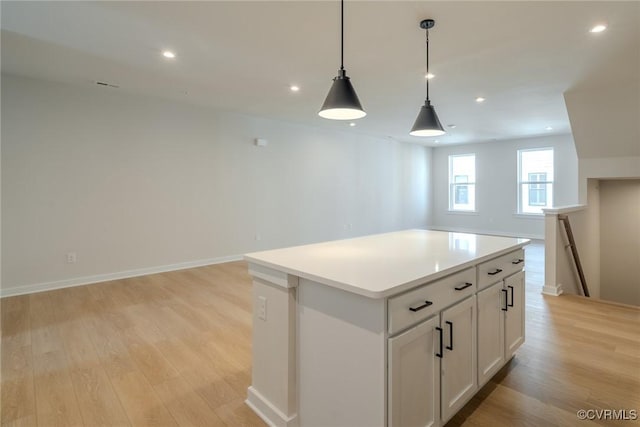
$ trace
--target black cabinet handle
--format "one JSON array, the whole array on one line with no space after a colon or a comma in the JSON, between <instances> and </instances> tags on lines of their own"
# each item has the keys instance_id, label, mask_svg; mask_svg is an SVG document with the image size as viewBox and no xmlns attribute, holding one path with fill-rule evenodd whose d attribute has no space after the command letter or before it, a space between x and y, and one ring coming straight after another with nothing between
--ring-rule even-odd
<instances>
[{"instance_id":1,"label":"black cabinet handle","mask_svg":"<svg viewBox=\"0 0 640 427\"><path fill-rule=\"evenodd\" d=\"M458 287L453 288L457 291L460 291L465 289L473 285L472 283L467 282L463 285Z\"/></svg>"},{"instance_id":2,"label":"black cabinet handle","mask_svg":"<svg viewBox=\"0 0 640 427\"><path fill-rule=\"evenodd\" d=\"M450 341L449 345L445 347L449 350L453 350L453 323L449 321L445 321L447 322L445 323L449 325Z\"/></svg>"},{"instance_id":3,"label":"black cabinet handle","mask_svg":"<svg viewBox=\"0 0 640 427\"><path fill-rule=\"evenodd\" d=\"M508 311L508 303L507 305L508 297L508 290L506 289L501 289L501 290L504 294L504 306L502 309L502 311Z\"/></svg>"},{"instance_id":4,"label":"black cabinet handle","mask_svg":"<svg viewBox=\"0 0 640 427\"><path fill-rule=\"evenodd\" d=\"M443 356L443 329L439 327L436 327L436 329L439 333L439 353L434 354L441 359Z\"/></svg>"},{"instance_id":5,"label":"black cabinet handle","mask_svg":"<svg viewBox=\"0 0 640 427\"><path fill-rule=\"evenodd\" d=\"M433 302L426 300L424 304L420 306L416 307L409 307L409 310L413 312L416 312L425 308L433 304Z\"/></svg>"},{"instance_id":6,"label":"black cabinet handle","mask_svg":"<svg viewBox=\"0 0 640 427\"><path fill-rule=\"evenodd\" d=\"M503 271L502 269L496 268L495 271L491 272L488 272L488 275L492 275L492 276L497 274Z\"/></svg>"},{"instance_id":7,"label":"black cabinet handle","mask_svg":"<svg viewBox=\"0 0 640 427\"><path fill-rule=\"evenodd\" d=\"M512 261L512 265L513 264L515 265L520 264L524 262L524 259L519 259Z\"/></svg>"},{"instance_id":8,"label":"black cabinet handle","mask_svg":"<svg viewBox=\"0 0 640 427\"><path fill-rule=\"evenodd\" d=\"M514 287L512 286L508 286L508 287L511 291L510 303L507 305L510 307L514 307Z\"/></svg>"}]
</instances>

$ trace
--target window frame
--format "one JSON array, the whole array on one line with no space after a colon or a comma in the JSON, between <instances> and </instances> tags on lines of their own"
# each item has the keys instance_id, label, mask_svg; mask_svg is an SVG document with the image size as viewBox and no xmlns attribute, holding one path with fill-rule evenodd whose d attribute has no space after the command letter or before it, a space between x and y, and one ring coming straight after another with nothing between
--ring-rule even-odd
<instances>
[{"instance_id":1,"label":"window frame","mask_svg":"<svg viewBox=\"0 0 640 427\"><path fill-rule=\"evenodd\" d=\"M544 216L542 209L553 207L555 194L554 188L555 180L555 151L553 147L538 147L540 148L517 149L517 215ZM522 170L523 153L532 152L541 152L550 150L552 158L551 173L552 179L547 179L548 171L527 172L527 180L522 180L523 171ZM543 190L545 203L531 203L531 191ZM525 201L523 195L527 191L528 199L527 207L540 207L540 212L525 212L524 207ZM538 179L540 175L544 175L544 180L532 179L534 174Z\"/></svg>"},{"instance_id":2,"label":"window frame","mask_svg":"<svg viewBox=\"0 0 640 427\"><path fill-rule=\"evenodd\" d=\"M476 153L465 153L463 154L452 154L448 156L448 211L454 213L477 213L476 192ZM453 167L454 159L459 157L473 157L473 179L470 179L469 174L461 174L461 173L454 175ZM471 209L456 208L456 205L462 205L463 203L456 203L456 202L462 193L466 198L467 202L471 199L473 201L473 205ZM458 180L464 177L464 181ZM463 204L469 205L468 202Z\"/></svg>"}]
</instances>

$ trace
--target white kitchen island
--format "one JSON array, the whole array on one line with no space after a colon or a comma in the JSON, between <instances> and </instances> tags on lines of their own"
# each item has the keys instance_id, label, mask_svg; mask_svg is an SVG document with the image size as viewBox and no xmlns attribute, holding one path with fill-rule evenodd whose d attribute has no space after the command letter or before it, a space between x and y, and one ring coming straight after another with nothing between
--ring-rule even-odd
<instances>
[{"instance_id":1,"label":"white kitchen island","mask_svg":"<svg viewBox=\"0 0 640 427\"><path fill-rule=\"evenodd\" d=\"M524 239L424 230L409 230L357 238L253 253L245 255L253 281L253 371L246 403L271 426L435 426L444 424L509 360L524 341L524 247L529 241Z\"/></svg>"}]
</instances>

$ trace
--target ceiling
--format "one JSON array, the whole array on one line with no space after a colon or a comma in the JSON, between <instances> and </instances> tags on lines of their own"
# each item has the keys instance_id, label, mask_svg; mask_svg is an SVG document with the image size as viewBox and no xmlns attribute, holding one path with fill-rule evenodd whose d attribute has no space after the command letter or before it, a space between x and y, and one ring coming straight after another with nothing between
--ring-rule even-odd
<instances>
[{"instance_id":1,"label":"ceiling","mask_svg":"<svg viewBox=\"0 0 640 427\"><path fill-rule=\"evenodd\" d=\"M563 93L578 86L594 86L617 80L637 78L640 58L640 2L551 1L468 1L345 1L345 67L368 115L349 128L349 123L321 119L317 114L340 64L339 1L326 1L92 2L1 2L2 72L95 87L96 80L116 85L102 90L148 95L316 127L326 127L433 146L571 133ZM429 17L437 21L430 33L430 70L436 77L430 82L430 97L444 126L454 124L443 137L426 139L407 135L425 98L425 35L418 22ZM591 26L603 22L609 26L606 32L589 34ZM178 56L170 61L160 54L168 48ZM302 88L295 94L288 89L293 83ZM487 99L481 105L474 101L479 95Z\"/></svg>"}]
</instances>

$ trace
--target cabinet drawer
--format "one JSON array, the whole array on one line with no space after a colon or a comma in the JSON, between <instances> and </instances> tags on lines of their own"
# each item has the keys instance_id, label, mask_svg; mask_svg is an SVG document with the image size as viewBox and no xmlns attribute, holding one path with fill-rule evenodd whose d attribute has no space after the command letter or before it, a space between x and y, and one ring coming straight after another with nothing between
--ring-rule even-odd
<instances>
[{"instance_id":1,"label":"cabinet drawer","mask_svg":"<svg viewBox=\"0 0 640 427\"><path fill-rule=\"evenodd\" d=\"M503 279L523 269L524 267L524 249L519 249L519 250L511 252L478 265L478 290L482 289Z\"/></svg>"},{"instance_id":2,"label":"cabinet drawer","mask_svg":"<svg viewBox=\"0 0 640 427\"><path fill-rule=\"evenodd\" d=\"M406 293L389 299L388 304L388 329L390 336L439 312L444 308L475 293L476 289L476 267L472 267L438 280L428 283Z\"/></svg>"}]
</instances>

